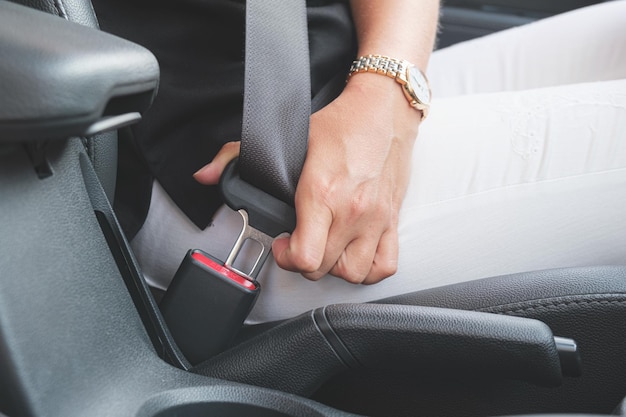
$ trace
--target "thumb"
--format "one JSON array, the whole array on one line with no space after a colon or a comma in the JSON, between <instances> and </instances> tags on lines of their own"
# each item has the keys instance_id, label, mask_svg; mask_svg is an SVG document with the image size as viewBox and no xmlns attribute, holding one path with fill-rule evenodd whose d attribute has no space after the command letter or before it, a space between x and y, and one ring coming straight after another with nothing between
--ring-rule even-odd
<instances>
[{"instance_id":1,"label":"thumb","mask_svg":"<svg viewBox=\"0 0 626 417\"><path fill-rule=\"evenodd\" d=\"M224 170L228 163L237 157L240 152L240 141L235 142L229 142L224 145L212 161L193 174L194 179L200 183L206 185L213 185L217 184Z\"/></svg>"}]
</instances>

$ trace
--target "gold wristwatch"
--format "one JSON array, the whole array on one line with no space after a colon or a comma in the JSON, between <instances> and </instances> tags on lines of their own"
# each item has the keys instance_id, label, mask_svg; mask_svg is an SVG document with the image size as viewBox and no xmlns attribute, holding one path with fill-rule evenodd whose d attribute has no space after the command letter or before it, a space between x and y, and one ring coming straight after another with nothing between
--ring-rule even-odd
<instances>
[{"instance_id":1,"label":"gold wristwatch","mask_svg":"<svg viewBox=\"0 0 626 417\"><path fill-rule=\"evenodd\" d=\"M427 117L430 106L431 94L430 87L425 74L416 67L407 61L403 60L399 60L385 56L379 55L362 56L353 62L349 72L349 77L360 72L370 72L385 75L396 80L401 85L402 90L410 105L422 112L422 121Z\"/></svg>"}]
</instances>

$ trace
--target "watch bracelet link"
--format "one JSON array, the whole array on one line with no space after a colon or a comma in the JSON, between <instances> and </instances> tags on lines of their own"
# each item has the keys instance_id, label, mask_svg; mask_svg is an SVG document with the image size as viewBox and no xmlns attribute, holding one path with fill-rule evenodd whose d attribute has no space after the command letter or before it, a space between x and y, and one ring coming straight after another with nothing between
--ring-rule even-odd
<instances>
[{"instance_id":1,"label":"watch bracelet link","mask_svg":"<svg viewBox=\"0 0 626 417\"><path fill-rule=\"evenodd\" d=\"M409 62L399 60L381 55L368 55L366 56L362 56L353 62L350 68L348 76L349 77L356 73L363 72L373 72L386 75L391 78L395 78L399 75L403 75L405 72Z\"/></svg>"},{"instance_id":2,"label":"watch bracelet link","mask_svg":"<svg viewBox=\"0 0 626 417\"><path fill-rule=\"evenodd\" d=\"M365 56L360 56L357 60L353 61L348 74L348 80L356 73L365 72L369 72L384 75L393 79L402 86L402 90L411 107L421 111L423 121L426 118L428 113L430 100L430 89L426 76L418 69L406 60L400 60L381 55L370 54ZM416 85L412 85L412 80L415 76ZM423 97L427 88L427 93L428 97ZM409 73L415 70L419 75L413 73ZM418 96L421 91L422 97Z\"/></svg>"}]
</instances>

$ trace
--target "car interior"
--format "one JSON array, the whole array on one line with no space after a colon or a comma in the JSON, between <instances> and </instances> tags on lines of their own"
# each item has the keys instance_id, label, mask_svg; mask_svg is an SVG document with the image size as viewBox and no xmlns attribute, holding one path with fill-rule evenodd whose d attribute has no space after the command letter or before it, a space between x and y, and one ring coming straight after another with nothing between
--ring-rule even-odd
<instances>
[{"instance_id":1,"label":"car interior","mask_svg":"<svg viewBox=\"0 0 626 417\"><path fill-rule=\"evenodd\" d=\"M160 66L152 53L141 46L99 30L96 14L89 0L0 0L0 417L85 416L187 417L198 416L401 416L626 415L626 264L534 271L473 281L401 295L370 303L329 305L281 322L228 328L227 344L215 344L221 319L210 317L191 330L173 324L145 281L112 207L115 190L118 140L116 131L139 121L158 92ZM442 9L439 48L601 1L579 0L445 0Z\"/></svg>"}]
</instances>

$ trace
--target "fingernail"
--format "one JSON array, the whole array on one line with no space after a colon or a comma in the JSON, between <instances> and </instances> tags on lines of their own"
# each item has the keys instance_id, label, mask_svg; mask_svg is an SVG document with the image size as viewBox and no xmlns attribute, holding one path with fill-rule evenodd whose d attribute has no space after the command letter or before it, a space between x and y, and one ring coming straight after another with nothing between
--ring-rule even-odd
<instances>
[{"instance_id":1,"label":"fingernail","mask_svg":"<svg viewBox=\"0 0 626 417\"><path fill-rule=\"evenodd\" d=\"M287 232L284 232L280 234L274 239L283 239L291 237L291 234Z\"/></svg>"}]
</instances>

